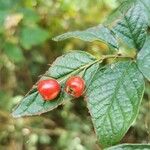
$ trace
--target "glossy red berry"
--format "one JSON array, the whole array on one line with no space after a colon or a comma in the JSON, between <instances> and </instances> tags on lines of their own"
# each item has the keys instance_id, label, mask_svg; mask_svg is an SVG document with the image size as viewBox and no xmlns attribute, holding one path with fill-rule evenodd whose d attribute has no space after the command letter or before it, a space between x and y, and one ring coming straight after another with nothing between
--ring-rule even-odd
<instances>
[{"instance_id":1,"label":"glossy red berry","mask_svg":"<svg viewBox=\"0 0 150 150\"><path fill-rule=\"evenodd\" d=\"M68 94L76 98L80 97L80 95L81 97L83 93L85 88L85 83L83 79L81 77L77 76L72 76L74 77L71 77L66 81L65 90Z\"/></svg>"},{"instance_id":2,"label":"glossy red berry","mask_svg":"<svg viewBox=\"0 0 150 150\"><path fill-rule=\"evenodd\" d=\"M60 92L61 88L60 84L54 79L50 79L46 80L43 80L39 81L37 88L38 88L38 91L43 98L43 99L49 101L47 100L52 100L56 98Z\"/></svg>"}]
</instances>

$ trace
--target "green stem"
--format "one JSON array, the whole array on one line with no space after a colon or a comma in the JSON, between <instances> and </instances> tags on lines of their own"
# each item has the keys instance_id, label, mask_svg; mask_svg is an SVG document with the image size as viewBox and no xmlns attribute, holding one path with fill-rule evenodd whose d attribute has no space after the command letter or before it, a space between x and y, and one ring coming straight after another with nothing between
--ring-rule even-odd
<instances>
[{"instance_id":1,"label":"green stem","mask_svg":"<svg viewBox=\"0 0 150 150\"><path fill-rule=\"evenodd\" d=\"M128 56L122 55L104 55L99 59L102 60L112 58L125 58L134 59L135 57Z\"/></svg>"},{"instance_id":2,"label":"green stem","mask_svg":"<svg viewBox=\"0 0 150 150\"><path fill-rule=\"evenodd\" d=\"M84 70L84 72L91 66L98 62L101 63L106 59L115 58L127 58L134 59L134 58L130 56L116 55L104 55L99 59L98 59L93 62L79 68L71 73L67 75L65 76L67 77L63 77L57 80L61 83L64 82L67 78L78 73L83 70Z\"/></svg>"},{"instance_id":3,"label":"green stem","mask_svg":"<svg viewBox=\"0 0 150 150\"><path fill-rule=\"evenodd\" d=\"M97 62L101 63L106 59L115 58L113 59L120 58L125 58L134 59L134 57L121 55L116 54L118 55L104 55L100 58L91 63L88 64L77 69L71 73L67 75L64 77L62 77L58 79L59 83L63 83L65 80L71 76L75 75L82 71L83 69L83 76L84 74L84 73L88 68L96 63L99 63ZM36 86L36 84L34 88L38 87Z\"/></svg>"}]
</instances>

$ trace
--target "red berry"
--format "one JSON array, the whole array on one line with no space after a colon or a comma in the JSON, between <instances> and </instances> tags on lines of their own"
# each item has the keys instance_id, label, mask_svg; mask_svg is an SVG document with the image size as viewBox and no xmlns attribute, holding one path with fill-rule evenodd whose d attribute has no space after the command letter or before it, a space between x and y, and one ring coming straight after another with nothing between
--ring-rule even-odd
<instances>
[{"instance_id":1,"label":"red berry","mask_svg":"<svg viewBox=\"0 0 150 150\"><path fill-rule=\"evenodd\" d=\"M47 80L43 80L39 81L38 85L37 89L38 87L38 91L45 101L46 100L52 100L56 98L60 92L61 88L59 83L54 79L49 79Z\"/></svg>"},{"instance_id":2,"label":"red berry","mask_svg":"<svg viewBox=\"0 0 150 150\"><path fill-rule=\"evenodd\" d=\"M72 76L74 77L71 77L66 81L65 90L68 94L76 98L80 97L83 93L85 88L85 83L83 79L81 77L77 76Z\"/></svg>"}]
</instances>

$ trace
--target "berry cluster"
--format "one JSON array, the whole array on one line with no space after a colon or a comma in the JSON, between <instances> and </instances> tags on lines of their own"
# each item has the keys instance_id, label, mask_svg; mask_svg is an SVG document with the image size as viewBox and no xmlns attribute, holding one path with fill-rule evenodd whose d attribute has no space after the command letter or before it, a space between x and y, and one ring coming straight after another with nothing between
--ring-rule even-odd
<instances>
[{"instance_id":1,"label":"berry cluster","mask_svg":"<svg viewBox=\"0 0 150 150\"><path fill-rule=\"evenodd\" d=\"M38 82L38 86L37 87L38 91L43 98L43 99L47 101L54 100L59 94L61 90L61 87L57 80L53 79L48 79L46 80L42 80ZM81 77L77 76L72 76L74 77L71 77L66 81L64 91L65 89L65 92L74 97L77 98L83 95L83 94L85 87L85 83L83 79Z\"/></svg>"}]
</instances>

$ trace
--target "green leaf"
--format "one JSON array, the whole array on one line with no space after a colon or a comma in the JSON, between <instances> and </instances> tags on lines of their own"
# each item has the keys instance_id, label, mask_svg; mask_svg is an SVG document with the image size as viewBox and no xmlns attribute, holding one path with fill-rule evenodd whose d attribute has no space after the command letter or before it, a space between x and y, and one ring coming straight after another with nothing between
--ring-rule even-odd
<instances>
[{"instance_id":1,"label":"green leaf","mask_svg":"<svg viewBox=\"0 0 150 150\"><path fill-rule=\"evenodd\" d=\"M109 15L107 19L104 23L105 24L110 27L115 23L117 22L115 21L123 17L122 14L128 13L127 12L133 5L136 1L137 0L120 0L120 4L116 9L112 11L110 15Z\"/></svg>"},{"instance_id":2,"label":"green leaf","mask_svg":"<svg viewBox=\"0 0 150 150\"><path fill-rule=\"evenodd\" d=\"M137 59L137 63L140 70L146 78L150 81L150 36L148 37L147 38L147 39L143 47L139 53L138 54Z\"/></svg>"},{"instance_id":3,"label":"green leaf","mask_svg":"<svg viewBox=\"0 0 150 150\"><path fill-rule=\"evenodd\" d=\"M119 142L125 134L137 116L143 95L144 89L144 80L142 75L138 69L135 63L131 61L126 61L124 62L120 62L110 65L105 66L107 67L99 67L92 78L86 94L86 98L88 106L92 119L98 139L100 143L103 147L107 147Z\"/></svg>"},{"instance_id":4,"label":"green leaf","mask_svg":"<svg viewBox=\"0 0 150 150\"><path fill-rule=\"evenodd\" d=\"M150 24L150 10L149 5L150 7L150 1L148 0L117 0L120 1L121 4L120 5L112 15L111 13L111 17L108 18L112 18L112 16L115 21L117 16L118 17L119 16L118 13L121 9L122 13L127 7L130 8L135 4L138 3L143 10L143 13L148 17L148 21L147 19L149 26Z\"/></svg>"},{"instance_id":5,"label":"green leaf","mask_svg":"<svg viewBox=\"0 0 150 150\"><path fill-rule=\"evenodd\" d=\"M0 10L10 10L14 8L19 1L20 0L13 0L15 1L9 0L0 0Z\"/></svg>"},{"instance_id":6,"label":"green leaf","mask_svg":"<svg viewBox=\"0 0 150 150\"><path fill-rule=\"evenodd\" d=\"M135 49L140 50L143 46L146 39L147 29L148 26L147 21L147 17L145 15L141 6L137 4L138 5L134 5L125 15L123 13L123 18L120 19L117 24L113 29L113 30L118 36L121 39L128 44L128 46L132 48L137 48Z\"/></svg>"},{"instance_id":7,"label":"green leaf","mask_svg":"<svg viewBox=\"0 0 150 150\"><path fill-rule=\"evenodd\" d=\"M110 26L114 22L122 16L122 14L124 14L132 7L137 4L140 5L141 8L145 16L146 15L148 19L148 21L147 19L149 26L150 24L150 7L149 9L150 1L148 0L118 0L120 3L119 7L118 7L113 11L112 12L108 17L108 18L105 23L105 24Z\"/></svg>"},{"instance_id":8,"label":"green leaf","mask_svg":"<svg viewBox=\"0 0 150 150\"><path fill-rule=\"evenodd\" d=\"M38 22L40 19L40 18L36 11L32 9L26 8L22 8L18 11L21 13L23 13L23 21L25 24L29 24Z\"/></svg>"},{"instance_id":9,"label":"green leaf","mask_svg":"<svg viewBox=\"0 0 150 150\"><path fill-rule=\"evenodd\" d=\"M150 27L150 6L149 8L150 4L150 1L148 0L136 0L139 2L139 6L140 4L142 8L143 6L143 11L145 14L146 16L147 14L148 19L148 23Z\"/></svg>"},{"instance_id":10,"label":"green leaf","mask_svg":"<svg viewBox=\"0 0 150 150\"><path fill-rule=\"evenodd\" d=\"M91 83L93 78L97 72L100 67L102 68L102 67L101 63L96 63L92 65L88 68L86 70L83 77L85 81L86 87L86 92Z\"/></svg>"},{"instance_id":11,"label":"green leaf","mask_svg":"<svg viewBox=\"0 0 150 150\"><path fill-rule=\"evenodd\" d=\"M16 47L18 46L11 43L6 43L4 46L4 53L9 57L7 58L11 58L9 59L17 63L23 61L24 59L24 57L22 51L19 47Z\"/></svg>"},{"instance_id":12,"label":"green leaf","mask_svg":"<svg viewBox=\"0 0 150 150\"><path fill-rule=\"evenodd\" d=\"M122 144L120 145L115 146L105 149L106 150L150 150L150 145L148 144Z\"/></svg>"},{"instance_id":13,"label":"green leaf","mask_svg":"<svg viewBox=\"0 0 150 150\"><path fill-rule=\"evenodd\" d=\"M49 37L49 36L48 32L40 27L36 26L32 27L26 27L22 28L20 38L20 42L22 46L26 49L30 49L32 46L39 45L46 41Z\"/></svg>"},{"instance_id":14,"label":"green leaf","mask_svg":"<svg viewBox=\"0 0 150 150\"><path fill-rule=\"evenodd\" d=\"M0 9L0 34L4 35L3 34L5 33L5 29L4 25L6 18L10 13L9 11L4 9L5 10L1 9L3 10ZM1 5L1 4L0 3L0 5Z\"/></svg>"},{"instance_id":15,"label":"green leaf","mask_svg":"<svg viewBox=\"0 0 150 150\"><path fill-rule=\"evenodd\" d=\"M118 44L112 32L106 27L102 25L98 25L100 26L92 27L83 31L78 31L68 32L58 36L53 39L53 40L57 41L61 41L69 38L76 38L80 39L84 41L92 42L97 40L103 42L107 44L109 44L116 48L118 48Z\"/></svg>"},{"instance_id":16,"label":"green leaf","mask_svg":"<svg viewBox=\"0 0 150 150\"><path fill-rule=\"evenodd\" d=\"M39 115L43 113L47 112L55 108L59 105L63 103L65 97L67 100L65 93L61 93L59 97L56 100L48 102L44 101L40 95L39 93L38 95L37 89L33 89L37 91L35 91L32 93L31 93L24 97L20 104L17 106L16 110L12 113L13 117L19 117L26 116Z\"/></svg>"},{"instance_id":17,"label":"green leaf","mask_svg":"<svg viewBox=\"0 0 150 150\"><path fill-rule=\"evenodd\" d=\"M91 55L90 54L83 51L75 51L75 50L71 52L66 55L64 55L60 57L57 58L51 66L46 74L46 75L57 79L60 78L64 77L65 76L70 75L70 73L79 72L84 68L94 61L96 61L96 59Z\"/></svg>"},{"instance_id":18,"label":"green leaf","mask_svg":"<svg viewBox=\"0 0 150 150\"><path fill-rule=\"evenodd\" d=\"M41 79L50 78L55 78L61 85L63 90L63 87L66 80L69 76L79 74L79 73L84 71L85 68L91 65L97 60L91 55L85 52L81 51L74 51L57 58L52 65L48 71L44 75ZM60 95L55 100L46 102L46 100L45 102L37 91L36 86L36 84L33 89L28 93L16 108L13 113L13 116L16 117L26 116L35 115L39 114L44 113L53 109L60 105L68 99L70 100L71 98L66 95L62 89L62 91Z\"/></svg>"},{"instance_id":19,"label":"green leaf","mask_svg":"<svg viewBox=\"0 0 150 150\"><path fill-rule=\"evenodd\" d=\"M4 24L4 22L8 14L8 11L2 10L0 10L0 26L3 26Z\"/></svg>"}]
</instances>

